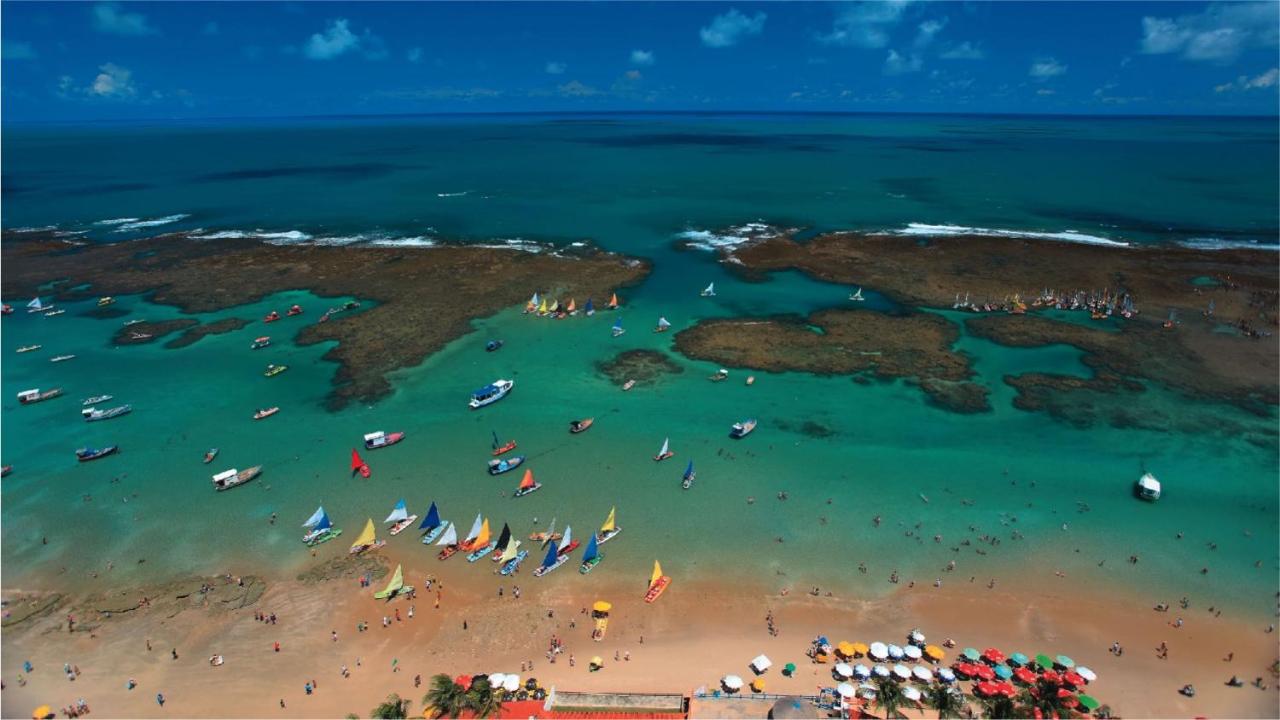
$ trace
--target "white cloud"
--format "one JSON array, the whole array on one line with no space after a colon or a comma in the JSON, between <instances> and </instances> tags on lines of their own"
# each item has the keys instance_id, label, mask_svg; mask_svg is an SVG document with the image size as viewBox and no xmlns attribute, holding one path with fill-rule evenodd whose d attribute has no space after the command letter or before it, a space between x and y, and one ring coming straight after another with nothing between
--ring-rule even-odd
<instances>
[{"instance_id":1,"label":"white cloud","mask_svg":"<svg viewBox=\"0 0 1280 720\"><path fill-rule=\"evenodd\" d=\"M0 58L7 60L23 60L36 58L37 54L30 43L22 42L4 41L0 43Z\"/></svg>"},{"instance_id":2,"label":"white cloud","mask_svg":"<svg viewBox=\"0 0 1280 720\"><path fill-rule=\"evenodd\" d=\"M1276 87L1280 80L1280 68L1273 68L1252 78L1242 74L1236 80L1215 87L1215 92L1243 91Z\"/></svg>"},{"instance_id":3,"label":"white cloud","mask_svg":"<svg viewBox=\"0 0 1280 720\"><path fill-rule=\"evenodd\" d=\"M584 84L577 80L573 80L556 88L560 95L568 97L586 97L595 96L601 94L599 90L591 86Z\"/></svg>"},{"instance_id":4,"label":"white cloud","mask_svg":"<svg viewBox=\"0 0 1280 720\"><path fill-rule=\"evenodd\" d=\"M922 60L920 56L914 53L908 56L903 56L893 49L889 49L883 68L885 74L890 75L898 75L920 71L922 65Z\"/></svg>"},{"instance_id":5,"label":"white cloud","mask_svg":"<svg viewBox=\"0 0 1280 720\"><path fill-rule=\"evenodd\" d=\"M99 67L100 72L86 91L91 95L104 98L119 99L126 99L134 97L137 93L132 77L131 71L113 63L107 63Z\"/></svg>"},{"instance_id":6,"label":"white cloud","mask_svg":"<svg viewBox=\"0 0 1280 720\"><path fill-rule=\"evenodd\" d=\"M638 49L631 51L630 58L630 62L635 65L640 66L650 66L654 64L656 60L655 55L652 51Z\"/></svg>"},{"instance_id":7,"label":"white cloud","mask_svg":"<svg viewBox=\"0 0 1280 720\"><path fill-rule=\"evenodd\" d=\"M967 40L957 45L952 46L938 56L947 60L976 60L984 58L984 53L980 47Z\"/></svg>"},{"instance_id":8,"label":"white cloud","mask_svg":"<svg viewBox=\"0 0 1280 720\"><path fill-rule=\"evenodd\" d=\"M1044 96L1050 96L1055 94L1056 92L1055 90L1047 88L1039 88L1036 93L1037 95Z\"/></svg>"},{"instance_id":9,"label":"white cloud","mask_svg":"<svg viewBox=\"0 0 1280 720\"><path fill-rule=\"evenodd\" d=\"M339 19L331 22L324 32L312 34L303 50L304 55L310 59L321 60L332 59L358 47L361 39L349 29L349 22L345 19Z\"/></svg>"},{"instance_id":10,"label":"white cloud","mask_svg":"<svg viewBox=\"0 0 1280 720\"><path fill-rule=\"evenodd\" d=\"M202 28L202 34L210 36L220 34L220 25L215 21L207 21Z\"/></svg>"},{"instance_id":11,"label":"white cloud","mask_svg":"<svg viewBox=\"0 0 1280 720\"><path fill-rule=\"evenodd\" d=\"M124 12L118 4L109 2L94 5L92 10L95 28L101 32L120 35L137 36L155 34L159 31L149 25L145 16L140 13Z\"/></svg>"},{"instance_id":12,"label":"white cloud","mask_svg":"<svg viewBox=\"0 0 1280 720\"><path fill-rule=\"evenodd\" d=\"M914 43L915 47L920 48L924 48L931 44L938 33L947 25L948 19L944 17L939 20L927 20L923 22L918 26L918 31Z\"/></svg>"},{"instance_id":13,"label":"white cloud","mask_svg":"<svg viewBox=\"0 0 1280 720\"><path fill-rule=\"evenodd\" d=\"M406 59L411 63L420 63L423 58L423 49L420 47L411 47L406 53Z\"/></svg>"},{"instance_id":14,"label":"white cloud","mask_svg":"<svg viewBox=\"0 0 1280 720\"><path fill-rule=\"evenodd\" d=\"M1276 47L1280 39L1280 4L1269 2L1213 3L1201 13L1169 18L1147 16L1142 18L1142 52L1149 54L1167 54L1180 53L1185 59L1229 63L1247 49Z\"/></svg>"},{"instance_id":15,"label":"white cloud","mask_svg":"<svg viewBox=\"0 0 1280 720\"><path fill-rule=\"evenodd\" d=\"M550 61L545 64L545 71L547 74L558 75L564 74L567 69L566 62Z\"/></svg>"},{"instance_id":16,"label":"white cloud","mask_svg":"<svg viewBox=\"0 0 1280 720\"><path fill-rule=\"evenodd\" d=\"M817 38L822 43L868 48L883 48L889 43L889 31L900 22L909 0L886 0L854 3L846 6L836 17L831 32Z\"/></svg>"},{"instance_id":17,"label":"white cloud","mask_svg":"<svg viewBox=\"0 0 1280 720\"><path fill-rule=\"evenodd\" d=\"M1058 62L1055 58L1049 57L1034 61L1030 67L1029 74L1032 77L1040 80L1044 80L1065 74L1067 70L1067 66Z\"/></svg>"},{"instance_id":18,"label":"white cloud","mask_svg":"<svg viewBox=\"0 0 1280 720\"><path fill-rule=\"evenodd\" d=\"M710 25L701 28L700 35L703 45L714 48L721 48L733 46L747 37L761 34L767 17L764 12L758 12L752 16L748 16L740 12L735 8L731 8L728 12L714 17Z\"/></svg>"}]
</instances>

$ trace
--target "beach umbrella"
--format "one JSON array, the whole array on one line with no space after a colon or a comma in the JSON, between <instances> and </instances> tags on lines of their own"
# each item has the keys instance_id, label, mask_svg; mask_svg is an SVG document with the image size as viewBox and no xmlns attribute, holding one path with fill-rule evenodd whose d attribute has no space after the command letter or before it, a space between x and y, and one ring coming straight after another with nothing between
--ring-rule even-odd
<instances>
[{"instance_id":1,"label":"beach umbrella","mask_svg":"<svg viewBox=\"0 0 1280 720\"><path fill-rule=\"evenodd\" d=\"M520 678L518 675L510 674L505 677L502 686L504 690L511 692L515 692L519 690L521 686L520 683Z\"/></svg>"},{"instance_id":2,"label":"beach umbrella","mask_svg":"<svg viewBox=\"0 0 1280 720\"><path fill-rule=\"evenodd\" d=\"M1088 684L1098 679L1096 673L1087 667L1083 666L1079 666L1074 669Z\"/></svg>"},{"instance_id":3,"label":"beach umbrella","mask_svg":"<svg viewBox=\"0 0 1280 720\"><path fill-rule=\"evenodd\" d=\"M589 663L596 668L602 668L604 663L602 658L599 656L594 656Z\"/></svg>"},{"instance_id":4,"label":"beach umbrella","mask_svg":"<svg viewBox=\"0 0 1280 720\"><path fill-rule=\"evenodd\" d=\"M761 654L752 660L751 665L756 673L763 673L773 665L772 661L765 655Z\"/></svg>"},{"instance_id":5,"label":"beach umbrella","mask_svg":"<svg viewBox=\"0 0 1280 720\"><path fill-rule=\"evenodd\" d=\"M970 663L958 662L953 667L954 671L960 675L966 677L971 676L973 667Z\"/></svg>"},{"instance_id":6,"label":"beach umbrella","mask_svg":"<svg viewBox=\"0 0 1280 720\"><path fill-rule=\"evenodd\" d=\"M911 671L905 665L897 664L891 669L894 676L902 680L908 680L911 676Z\"/></svg>"},{"instance_id":7,"label":"beach umbrella","mask_svg":"<svg viewBox=\"0 0 1280 720\"><path fill-rule=\"evenodd\" d=\"M1042 653L1035 656L1035 662L1043 669L1047 670L1053 668L1053 660L1047 655Z\"/></svg>"},{"instance_id":8,"label":"beach umbrella","mask_svg":"<svg viewBox=\"0 0 1280 720\"><path fill-rule=\"evenodd\" d=\"M1075 667L1075 663L1074 660L1067 656L1059 654L1056 658L1056 663L1062 667L1070 669Z\"/></svg>"},{"instance_id":9,"label":"beach umbrella","mask_svg":"<svg viewBox=\"0 0 1280 720\"><path fill-rule=\"evenodd\" d=\"M537 689L538 683L536 679L532 677L526 679L524 684L524 688L529 691L533 691Z\"/></svg>"},{"instance_id":10,"label":"beach umbrella","mask_svg":"<svg viewBox=\"0 0 1280 720\"><path fill-rule=\"evenodd\" d=\"M1079 704L1091 711L1097 709L1100 704L1098 700L1087 694L1082 694L1078 696Z\"/></svg>"},{"instance_id":11,"label":"beach umbrella","mask_svg":"<svg viewBox=\"0 0 1280 720\"><path fill-rule=\"evenodd\" d=\"M1013 677L1020 682L1027 684L1035 683L1036 677L1035 673L1025 667L1021 667L1013 672Z\"/></svg>"},{"instance_id":12,"label":"beach umbrella","mask_svg":"<svg viewBox=\"0 0 1280 720\"><path fill-rule=\"evenodd\" d=\"M989 662L997 664L1005 662L1006 657L1002 652L996 648L992 647L984 650L982 657Z\"/></svg>"},{"instance_id":13,"label":"beach umbrella","mask_svg":"<svg viewBox=\"0 0 1280 720\"><path fill-rule=\"evenodd\" d=\"M904 658L904 652L901 647L893 644L890 644L887 649L890 658L897 660Z\"/></svg>"},{"instance_id":14,"label":"beach umbrella","mask_svg":"<svg viewBox=\"0 0 1280 720\"><path fill-rule=\"evenodd\" d=\"M970 647L969 648L965 648L962 654L964 657L972 661L976 661L980 659L981 655L977 649Z\"/></svg>"},{"instance_id":15,"label":"beach umbrella","mask_svg":"<svg viewBox=\"0 0 1280 720\"><path fill-rule=\"evenodd\" d=\"M592 606L594 611L601 612L609 612L612 607L611 603L604 601L596 601Z\"/></svg>"},{"instance_id":16,"label":"beach umbrella","mask_svg":"<svg viewBox=\"0 0 1280 720\"><path fill-rule=\"evenodd\" d=\"M939 646L933 645L925 645L923 652L926 657L933 661L942 661L945 657L945 652Z\"/></svg>"},{"instance_id":17,"label":"beach umbrella","mask_svg":"<svg viewBox=\"0 0 1280 720\"><path fill-rule=\"evenodd\" d=\"M1008 667L1004 665L998 665L993 668L993 670L996 676L1006 680L1012 677L1012 670Z\"/></svg>"},{"instance_id":18,"label":"beach umbrella","mask_svg":"<svg viewBox=\"0 0 1280 720\"><path fill-rule=\"evenodd\" d=\"M956 681L956 675L950 668L940 668L937 672L938 678L947 683L951 683Z\"/></svg>"},{"instance_id":19,"label":"beach umbrella","mask_svg":"<svg viewBox=\"0 0 1280 720\"><path fill-rule=\"evenodd\" d=\"M852 644L852 646L855 656L860 655L865 655L869 652L869 647L866 643L857 642Z\"/></svg>"},{"instance_id":20,"label":"beach umbrella","mask_svg":"<svg viewBox=\"0 0 1280 720\"><path fill-rule=\"evenodd\" d=\"M973 668L971 675L985 681L990 681L994 679L995 673L991 667L983 665L978 665Z\"/></svg>"},{"instance_id":21,"label":"beach umbrella","mask_svg":"<svg viewBox=\"0 0 1280 720\"><path fill-rule=\"evenodd\" d=\"M912 644L921 645L925 643L925 636L918 630L913 629L908 635L908 639Z\"/></svg>"},{"instance_id":22,"label":"beach umbrella","mask_svg":"<svg viewBox=\"0 0 1280 720\"><path fill-rule=\"evenodd\" d=\"M752 690L756 692L762 692L765 687L765 678L756 678L751 684Z\"/></svg>"},{"instance_id":23,"label":"beach umbrella","mask_svg":"<svg viewBox=\"0 0 1280 720\"><path fill-rule=\"evenodd\" d=\"M997 692L1007 697L1012 698L1017 695L1017 691L1011 683L1007 682L996 683L997 687Z\"/></svg>"},{"instance_id":24,"label":"beach umbrella","mask_svg":"<svg viewBox=\"0 0 1280 720\"><path fill-rule=\"evenodd\" d=\"M794 673L796 669L796 665L793 663L785 663L783 670L784 675L790 676Z\"/></svg>"},{"instance_id":25,"label":"beach umbrella","mask_svg":"<svg viewBox=\"0 0 1280 720\"><path fill-rule=\"evenodd\" d=\"M877 660L882 660L888 656L888 650L886 644L879 642L874 642L869 645L868 654L873 658Z\"/></svg>"},{"instance_id":26,"label":"beach umbrella","mask_svg":"<svg viewBox=\"0 0 1280 720\"><path fill-rule=\"evenodd\" d=\"M996 694L998 690L996 684L990 681L982 681L975 685L974 690L979 694L988 696Z\"/></svg>"},{"instance_id":27,"label":"beach umbrella","mask_svg":"<svg viewBox=\"0 0 1280 720\"><path fill-rule=\"evenodd\" d=\"M734 675L726 675L722 680L722 684L731 691L735 691L742 688L744 683L741 677Z\"/></svg>"},{"instance_id":28,"label":"beach umbrella","mask_svg":"<svg viewBox=\"0 0 1280 720\"><path fill-rule=\"evenodd\" d=\"M842 641L836 645L836 652L843 657L848 658L855 656L855 650L853 644L847 641Z\"/></svg>"},{"instance_id":29,"label":"beach umbrella","mask_svg":"<svg viewBox=\"0 0 1280 720\"><path fill-rule=\"evenodd\" d=\"M904 656L909 659L915 660L919 660L922 658L923 654L922 650L917 646L913 645L909 645L903 648Z\"/></svg>"},{"instance_id":30,"label":"beach umbrella","mask_svg":"<svg viewBox=\"0 0 1280 720\"><path fill-rule=\"evenodd\" d=\"M471 687L472 677L469 675L460 675L454 678L454 683L466 689Z\"/></svg>"},{"instance_id":31,"label":"beach umbrella","mask_svg":"<svg viewBox=\"0 0 1280 720\"><path fill-rule=\"evenodd\" d=\"M34 720L45 720L55 715L50 705L43 705L38 707L33 711L32 716Z\"/></svg>"},{"instance_id":32,"label":"beach umbrella","mask_svg":"<svg viewBox=\"0 0 1280 720\"><path fill-rule=\"evenodd\" d=\"M853 677L853 668L845 663L837 663L834 668L834 672L839 676L845 678Z\"/></svg>"},{"instance_id":33,"label":"beach umbrella","mask_svg":"<svg viewBox=\"0 0 1280 720\"><path fill-rule=\"evenodd\" d=\"M1048 670L1041 674L1041 678L1046 681L1055 684L1059 684L1061 681L1061 676L1056 671Z\"/></svg>"},{"instance_id":34,"label":"beach umbrella","mask_svg":"<svg viewBox=\"0 0 1280 720\"><path fill-rule=\"evenodd\" d=\"M1018 665L1026 665L1029 661L1029 657L1020 652L1015 652L1009 656L1009 661Z\"/></svg>"},{"instance_id":35,"label":"beach umbrella","mask_svg":"<svg viewBox=\"0 0 1280 720\"><path fill-rule=\"evenodd\" d=\"M912 675L917 679L924 682L931 682L933 679L933 673L927 668L923 666L917 665L912 668Z\"/></svg>"},{"instance_id":36,"label":"beach umbrella","mask_svg":"<svg viewBox=\"0 0 1280 720\"><path fill-rule=\"evenodd\" d=\"M855 696L856 692L855 688L850 683L840 683L837 687L837 691L840 696L847 698L851 698Z\"/></svg>"},{"instance_id":37,"label":"beach umbrella","mask_svg":"<svg viewBox=\"0 0 1280 720\"><path fill-rule=\"evenodd\" d=\"M916 687L908 686L902 689L903 696L914 702L918 702L921 698L921 692Z\"/></svg>"},{"instance_id":38,"label":"beach umbrella","mask_svg":"<svg viewBox=\"0 0 1280 720\"><path fill-rule=\"evenodd\" d=\"M498 688L502 686L505 680L505 674L501 673L494 673L489 675L488 680L491 688Z\"/></svg>"},{"instance_id":39,"label":"beach umbrella","mask_svg":"<svg viewBox=\"0 0 1280 720\"><path fill-rule=\"evenodd\" d=\"M863 664L859 664L853 667L853 672L856 677L863 679L869 678L871 674L871 668Z\"/></svg>"},{"instance_id":40,"label":"beach umbrella","mask_svg":"<svg viewBox=\"0 0 1280 720\"><path fill-rule=\"evenodd\" d=\"M889 669L885 665L877 664L872 669L873 674L879 677L885 678L889 677L890 673Z\"/></svg>"}]
</instances>

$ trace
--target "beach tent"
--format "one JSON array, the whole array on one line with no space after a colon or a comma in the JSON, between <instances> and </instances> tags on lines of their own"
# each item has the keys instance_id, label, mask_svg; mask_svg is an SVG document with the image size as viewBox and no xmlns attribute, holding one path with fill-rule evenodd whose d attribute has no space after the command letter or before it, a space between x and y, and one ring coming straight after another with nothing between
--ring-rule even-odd
<instances>
[{"instance_id":1,"label":"beach tent","mask_svg":"<svg viewBox=\"0 0 1280 720\"><path fill-rule=\"evenodd\" d=\"M853 668L846 663L839 663L835 665L834 670L835 674L843 678L848 678L853 676Z\"/></svg>"},{"instance_id":2,"label":"beach tent","mask_svg":"<svg viewBox=\"0 0 1280 720\"><path fill-rule=\"evenodd\" d=\"M727 690L734 691L741 689L744 683L741 677L734 675L726 675L722 680L722 684Z\"/></svg>"},{"instance_id":3,"label":"beach tent","mask_svg":"<svg viewBox=\"0 0 1280 720\"><path fill-rule=\"evenodd\" d=\"M502 686L504 690L511 692L517 692L520 688L520 678L518 675L510 674L504 678Z\"/></svg>"},{"instance_id":4,"label":"beach tent","mask_svg":"<svg viewBox=\"0 0 1280 720\"><path fill-rule=\"evenodd\" d=\"M765 655L761 654L752 660L751 665L752 669L758 674L764 673L766 671L773 665L772 661Z\"/></svg>"},{"instance_id":5,"label":"beach tent","mask_svg":"<svg viewBox=\"0 0 1280 720\"><path fill-rule=\"evenodd\" d=\"M855 696L856 690L850 683L840 683L837 687L838 694L846 698L851 698Z\"/></svg>"},{"instance_id":6,"label":"beach tent","mask_svg":"<svg viewBox=\"0 0 1280 720\"><path fill-rule=\"evenodd\" d=\"M913 660L920 660L923 655L922 651L918 646L910 645L903 648L904 656Z\"/></svg>"},{"instance_id":7,"label":"beach tent","mask_svg":"<svg viewBox=\"0 0 1280 720\"><path fill-rule=\"evenodd\" d=\"M931 682L933 679L933 673L928 668L918 665L912 668L912 674L917 679L924 682Z\"/></svg>"},{"instance_id":8,"label":"beach tent","mask_svg":"<svg viewBox=\"0 0 1280 720\"><path fill-rule=\"evenodd\" d=\"M494 673L488 676L490 687L494 688L498 688L502 686L505 680L505 674L501 673Z\"/></svg>"}]
</instances>

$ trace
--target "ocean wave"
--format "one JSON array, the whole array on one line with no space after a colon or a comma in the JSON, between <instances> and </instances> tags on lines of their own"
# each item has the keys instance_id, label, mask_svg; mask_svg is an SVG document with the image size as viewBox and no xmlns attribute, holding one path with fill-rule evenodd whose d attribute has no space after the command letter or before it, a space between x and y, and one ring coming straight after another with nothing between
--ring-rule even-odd
<instances>
[{"instance_id":1,"label":"ocean wave","mask_svg":"<svg viewBox=\"0 0 1280 720\"><path fill-rule=\"evenodd\" d=\"M29 227L8 228L8 232L15 233L25 233L48 232L57 230L58 226L54 225L47 225L49 226Z\"/></svg>"},{"instance_id":2,"label":"ocean wave","mask_svg":"<svg viewBox=\"0 0 1280 720\"><path fill-rule=\"evenodd\" d=\"M418 247L423 248L430 247L434 247L439 244L436 240L423 236L418 236L414 237L393 237L370 240L368 244L375 247Z\"/></svg>"},{"instance_id":3,"label":"ocean wave","mask_svg":"<svg viewBox=\"0 0 1280 720\"><path fill-rule=\"evenodd\" d=\"M309 241L312 236L304 232L296 230L277 232L233 230L225 230L190 235L193 239L204 240L241 239L250 238L259 239L272 244L295 244Z\"/></svg>"},{"instance_id":4,"label":"ocean wave","mask_svg":"<svg viewBox=\"0 0 1280 720\"><path fill-rule=\"evenodd\" d=\"M443 198L460 197L468 195L472 191L468 191L450 192L443 192L437 193L437 198Z\"/></svg>"},{"instance_id":5,"label":"ocean wave","mask_svg":"<svg viewBox=\"0 0 1280 720\"><path fill-rule=\"evenodd\" d=\"M132 217L126 218L119 218L96 221L94 224L107 226L122 225L128 223L138 222L141 219Z\"/></svg>"},{"instance_id":6,"label":"ocean wave","mask_svg":"<svg viewBox=\"0 0 1280 720\"><path fill-rule=\"evenodd\" d=\"M521 238L501 239L499 244L490 243L480 244L468 244L469 247L476 247L492 249L497 249L514 250L538 254L551 249L547 246L539 243Z\"/></svg>"},{"instance_id":7,"label":"ocean wave","mask_svg":"<svg viewBox=\"0 0 1280 720\"><path fill-rule=\"evenodd\" d=\"M109 221L101 221L97 224L112 224L117 226L114 232L128 232L178 222L191 216L188 214L176 214L163 217L143 220L133 219L130 221L126 219L120 219Z\"/></svg>"},{"instance_id":8,"label":"ocean wave","mask_svg":"<svg viewBox=\"0 0 1280 720\"><path fill-rule=\"evenodd\" d=\"M1280 251L1280 244L1269 244L1257 241L1241 240L1225 240L1218 238L1191 238L1177 243L1178 245L1192 249L1209 250L1244 249L1275 251Z\"/></svg>"},{"instance_id":9,"label":"ocean wave","mask_svg":"<svg viewBox=\"0 0 1280 720\"><path fill-rule=\"evenodd\" d=\"M717 233L705 230L689 229L676 234L677 238L684 240L686 245L691 248L709 251L721 249L730 249L754 241L779 235L778 228L759 222L753 222L730 227Z\"/></svg>"},{"instance_id":10,"label":"ocean wave","mask_svg":"<svg viewBox=\"0 0 1280 720\"><path fill-rule=\"evenodd\" d=\"M889 232L892 234L910 236L976 236L1039 239L1118 247L1128 247L1129 243L1108 238L1081 233L1070 229L1059 232L1030 231L961 226L957 225L914 223L908 223L906 228Z\"/></svg>"}]
</instances>

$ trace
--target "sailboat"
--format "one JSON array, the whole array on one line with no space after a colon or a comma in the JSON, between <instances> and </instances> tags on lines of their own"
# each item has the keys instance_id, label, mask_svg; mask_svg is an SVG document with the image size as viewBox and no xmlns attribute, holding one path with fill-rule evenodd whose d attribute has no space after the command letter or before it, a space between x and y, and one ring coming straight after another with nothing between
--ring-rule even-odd
<instances>
[{"instance_id":1,"label":"sailboat","mask_svg":"<svg viewBox=\"0 0 1280 720\"><path fill-rule=\"evenodd\" d=\"M590 316L594 315L595 311L592 300L591 298L588 298L584 307L584 313L586 316Z\"/></svg>"},{"instance_id":2,"label":"sailboat","mask_svg":"<svg viewBox=\"0 0 1280 720\"><path fill-rule=\"evenodd\" d=\"M849 296L849 300L857 302L862 302L866 299L863 297L862 288L858 287L854 293Z\"/></svg>"},{"instance_id":3,"label":"sailboat","mask_svg":"<svg viewBox=\"0 0 1280 720\"><path fill-rule=\"evenodd\" d=\"M701 291L700 296L703 297L713 297L716 295L714 287L714 282L711 282L706 288Z\"/></svg>"},{"instance_id":4,"label":"sailboat","mask_svg":"<svg viewBox=\"0 0 1280 720\"><path fill-rule=\"evenodd\" d=\"M303 536L302 541L309 546L321 544L341 535L342 530L334 527L322 505L302 526L310 530Z\"/></svg>"},{"instance_id":5,"label":"sailboat","mask_svg":"<svg viewBox=\"0 0 1280 720\"><path fill-rule=\"evenodd\" d=\"M433 500L422 523L420 524L418 529L426 531L422 538L422 543L428 545L435 541L444 530L451 523L441 519L436 503Z\"/></svg>"},{"instance_id":6,"label":"sailboat","mask_svg":"<svg viewBox=\"0 0 1280 720\"><path fill-rule=\"evenodd\" d=\"M688 490L694 482L696 476L692 460L690 460L682 478L682 488Z\"/></svg>"},{"instance_id":7,"label":"sailboat","mask_svg":"<svg viewBox=\"0 0 1280 720\"><path fill-rule=\"evenodd\" d=\"M654 461L662 461L671 457L676 454L669 449L669 438L666 438L658 454L654 456Z\"/></svg>"},{"instance_id":8,"label":"sailboat","mask_svg":"<svg viewBox=\"0 0 1280 720\"><path fill-rule=\"evenodd\" d=\"M553 518L546 531L536 531L530 534L529 539L540 543L540 546L545 546L550 540L557 540L562 536L555 532L556 518Z\"/></svg>"},{"instance_id":9,"label":"sailboat","mask_svg":"<svg viewBox=\"0 0 1280 720\"><path fill-rule=\"evenodd\" d=\"M36 297L26 305L28 313L42 312L53 306L51 305L44 305L39 297Z\"/></svg>"},{"instance_id":10,"label":"sailboat","mask_svg":"<svg viewBox=\"0 0 1280 720\"><path fill-rule=\"evenodd\" d=\"M494 457L498 456L515 449L517 445L516 441L512 440L501 444L495 431L493 431L493 443L492 447Z\"/></svg>"},{"instance_id":11,"label":"sailboat","mask_svg":"<svg viewBox=\"0 0 1280 720\"><path fill-rule=\"evenodd\" d=\"M500 571L501 575L508 576L514 574L518 569L520 565L529 555L528 551L518 549L522 542L515 540L510 543L500 559L503 564Z\"/></svg>"},{"instance_id":12,"label":"sailboat","mask_svg":"<svg viewBox=\"0 0 1280 720\"><path fill-rule=\"evenodd\" d=\"M359 455L356 449L352 448L351 469L353 475L358 473L365 478L370 478L371 472L368 466Z\"/></svg>"},{"instance_id":13,"label":"sailboat","mask_svg":"<svg viewBox=\"0 0 1280 720\"><path fill-rule=\"evenodd\" d=\"M496 542L490 542L491 533L488 521L486 518L482 524L479 534L469 543L465 543L462 549L471 551L467 558L468 562L475 562L494 550L496 546Z\"/></svg>"},{"instance_id":14,"label":"sailboat","mask_svg":"<svg viewBox=\"0 0 1280 720\"><path fill-rule=\"evenodd\" d=\"M412 592L413 586L404 586L403 569L399 563L391 579L386 587L381 591L374 593L374 599L391 599L400 594Z\"/></svg>"},{"instance_id":15,"label":"sailboat","mask_svg":"<svg viewBox=\"0 0 1280 720\"><path fill-rule=\"evenodd\" d=\"M540 302L537 308L537 315L546 315L548 311L546 298L543 298Z\"/></svg>"},{"instance_id":16,"label":"sailboat","mask_svg":"<svg viewBox=\"0 0 1280 720\"><path fill-rule=\"evenodd\" d=\"M533 573L534 577L540 577L564 564L568 559L568 554L559 554L556 541L552 540L548 549L548 551L541 564Z\"/></svg>"},{"instance_id":17,"label":"sailboat","mask_svg":"<svg viewBox=\"0 0 1280 720\"><path fill-rule=\"evenodd\" d=\"M576 301L572 297L566 309L567 313L572 316L577 314Z\"/></svg>"},{"instance_id":18,"label":"sailboat","mask_svg":"<svg viewBox=\"0 0 1280 720\"><path fill-rule=\"evenodd\" d=\"M622 326L622 320L620 316L614 324L612 328L612 337L618 337L625 333L625 330Z\"/></svg>"},{"instance_id":19,"label":"sailboat","mask_svg":"<svg viewBox=\"0 0 1280 720\"><path fill-rule=\"evenodd\" d=\"M660 317L655 328L653 332L658 333L665 332L671 327L671 323L664 317Z\"/></svg>"},{"instance_id":20,"label":"sailboat","mask_svg":"<svg viewBox=\"0 0 1280 720\"><path fill-rule=\"evenodd\" d=\"M571 526L567 526L563 538L559 539L560 554L566 555L576 549L580 545L579 541L573 539Z\"/></svg>"},{"instance_id":21,"label":"sailboat","mask_svg":"<svg viewBox=\"0 0 1280 720\"><path fill-rule=\"evenodd\" d=\"M605 522L602 526L599 533L592 537L598 538L600 544L607 542L620 533L622 528L616 524L616 506L611 511Z\"/></svg>"},{"instance_id":22,"label":"sailboat","mask_svg":"<svg viewBox=\"0 0 1280 720\"><path fill-rule=\"evenodd\" d=\"M619 306L619 302L616 293L613 293L609 302L607 306L609 310L615 309Z\"/></svg>"},{"instance_id":23,"label":"sailboat","mask_svg":"<svg viewBox=\"0 0 1280 720\"><path fill-rule=\"evenodd\" d=\"M443 536L437 544L444 547L438 554L438 560L445 560L460 550L457 536L456 525L450 524L447 528Z\"/></svg>"},{"instance_id":24,"label":"sailboat","mask_svg":"<svg viewBox=\"0 0 1280 720\"><path fill-rule=\"evenodd\" d=\"M517 498L524 496L541 489L542 484L535 481L533 474L531 469L526 469L526 472L518 488L512 496Z\"/></svg>"},{"instance_id":25,"label":"sailboat","mask_svg":"<svg viewBox=\"0 0 1280 720\"><path fill-rule=\"evenodd\" d=\"M603 556L599 551L597 538L593 535L590 540L584 553L580 570L580 574L588 574L603 560Z\"/></svg>"},{"instance_id":26,"label":"sailboat","mask_svg":"<svg viewBox=\"0 0 1280 720\"><path fill-rule=\"evenodd\" d=\"M526 314L533 312L535 312L539 304L539 295L535 292L527 303L524 312Z\"/></svg>"},{"instance_id":27,"label":"sailboat","mask_svg":"<svg viewBox=\"0 0 1280 720\"><path fill-rule=\"evenodd\" d=\"M393 523L389 531L391 535L396 535L417 521L418 515L408 513L405 501L402 498L395 506L392 512L383 522Z\"/></svg>"},{"instance_id":28,"label":"sailboat","mask_svg":"<svg viewBox=\"0 0 1280 720\"><path fill-rule=\"evenodd\" d=\"M644 597L645 603L651 603L658 599L671 583L671 578L663 574L659 562L655 560L654 568L650 580L648 589Z\"/></svg>"},{"instance_id":29,"label":"sailboat","mask_svg":"<svg viewBox=\"0 0 1280 720\"><path fill-rule=\"evenodd\" d=\"M352 554L358 554L370 549L375 549L385 545L385 541L376 540L376 528L371 518L369 518L364 529L360 535L351 546L349 552Z\"/></svg>"},{"instance_id":30,"label":"sailboat","mask_svg":"<svg viewBox=\"0 0 1280 720\"><path fill-rule=\"evenodd\" d=\"M493 552L492 559L495 562L499 562L503 553L512 542L512 535L508 524L505 522L503 528L499 535Z\"/></svg>"},{"instance_id":31,"label":"sailboat","mask_svg":"<svg viewBox=\"0 0 1280 720\"><path fill-rule=\"evenodd\" d=\"M560 306L558 300L553 300L551 305L547 309L547 314L555 314L560 312Z\"/></svg>"}]
</instances>

